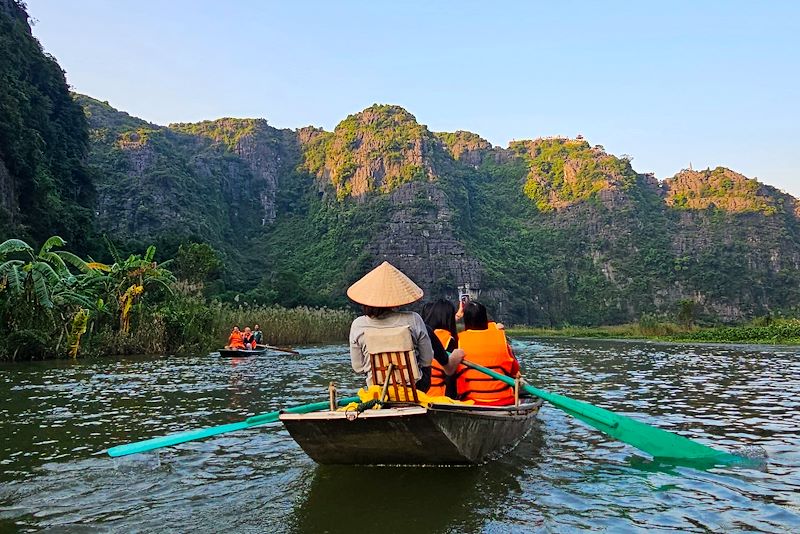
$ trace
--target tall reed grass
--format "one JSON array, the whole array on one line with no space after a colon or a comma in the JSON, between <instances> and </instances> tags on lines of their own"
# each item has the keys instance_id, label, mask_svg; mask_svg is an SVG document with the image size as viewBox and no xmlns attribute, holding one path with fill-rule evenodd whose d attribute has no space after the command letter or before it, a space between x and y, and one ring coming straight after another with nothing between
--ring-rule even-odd
<instances>
[{"instance_id":1,"label":"tall reed grass","mask_svg":"<svg viewBox=\"0 0 800 534\"><path fill-rule=\"evenodd\" d=\"M288 309L278 306L252 306L242 307L220 306L216 310L211 326L216 338L224 345L233 326L254 328L255 323L259 325L264 335L264 343L271 345L287 345L311 343L334 342L345 343L348 337L350 325L355 316L352 312L339 309L300 307Z\"/></svg>"},{"instance_id":2,"label":"tall reed grass","mask_svg":"<svg viewBox=\"0 0 800 534\"><path fill-rule=\"evenodd\" d=\"M225 346L233 326L239 326L242 330L247 326L259 325L264 335L263 342L270 345L280 346L319 343L345 343L348 336L350 324L355 314L345 310L337 309L302 307L288 309L278 306L243 306L223 305L218 302L208 303L199 298L180 296L162 306L152 309L142 309L134 316L131 330L126 336L108 328L88 335L84 353L98 355L131 354L203 354Z\"/></svg>"}]
</instances>

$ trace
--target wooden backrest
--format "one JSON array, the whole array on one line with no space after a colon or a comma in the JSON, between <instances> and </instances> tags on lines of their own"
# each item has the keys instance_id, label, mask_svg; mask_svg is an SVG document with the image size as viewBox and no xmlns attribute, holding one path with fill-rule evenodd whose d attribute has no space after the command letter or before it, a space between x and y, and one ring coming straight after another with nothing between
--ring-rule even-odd
<instances>
[{"instance_id":1,"label":"wooden backrest","mask_svg":"<svg viewBox=\"0 0 800 534\"><path fill-rule=\"evenodd\" d=\"M415 354L412 336L408 326L401 326L392 328L370 328L365 330L364 338L367 351L370 357L372 384L383 386L388 379L388 368L390 364L394 365L391 375L390 386L394 394L394 398L418 402L418 398L415 384L421 375Z\"/></svg>"}]
</instances>

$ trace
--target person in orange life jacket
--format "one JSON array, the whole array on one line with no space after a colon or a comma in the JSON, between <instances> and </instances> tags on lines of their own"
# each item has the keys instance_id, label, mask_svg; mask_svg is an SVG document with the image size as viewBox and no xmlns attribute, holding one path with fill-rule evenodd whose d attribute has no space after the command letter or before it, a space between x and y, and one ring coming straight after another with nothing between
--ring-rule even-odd
<instances>
[{"instance_id":1,"label":"person in orange life jacket","mask_svg":"<svg viewBox=\"0 0 800 534\"><path fill-rule=\"evenodd\" d=\"M459 301L459 306L455 314L455 320L458 321L463 319L465 305L469 303L469 296L465 294L466 295L462 295ZM490 322L488 324L490 328L496 328L504 331L504 323Z\"/></svg>"},{"instance_id":2,"label":"person in orange life jacket","mask_svg":"<svg viewBox=\"0 0 800 534\"><path fill-rule=\"evenodd\" d=\"M464 306L464 318L465 330L458 335L459 347L465 351L464 359L491 369L514 378L519 373L519 365L507 341L503 330L490 326L486 309L483 305L475 301L471 301ZM501 381L492 378L478 371L462 365L456 376L457 389L460 400L474 400L476 404L491 405L506 405L514 403L514 389Z\"/></svg>"},{"instance_id":3,"label":"person in orange life jacket","mask_svg":"<svg viewBox=\"0 0 800 534\"><path fill-rule=\"evenodd\" d=\"M366 374L367 385L372 385L371 364L365 338L366 331L372 329L382 329L408 326L410 330L417 362L421 375L416 384L417 389L426 392L430 386L431 364L433 357L432 342L425 325L419 314L409 311L398 311L396 308L418 301L423 297L423 291L407 276L387 261L378 266L348 288L347 295L351 300L362 306L363 314L352 322L349 336L351 364L355 372Z\"/></svg>"},{"instance_id":4,"label":"person in orange life jacket","mask_svg":"<svg viewBox=\"0 0 800 534\"><path fill-rule=\"evenodd\" d=\"M245 349L241 333L238 326L234 326L232 331L229 337L228 343L225 348L228 349L232 349L241 350Z\"/></svg>"},{"instance_id":5,"label":"person in orange life jacket","mask_svg":"<svg viewBox=\"0 0 800 534\"><path fill-rule=\"evenodd\" d=\"M256 349L256 343L255 338L251 331L250 327L245 327L244 333L242 337L242 340L244 344L245 348L249 350Z\"/></svg>"},{"instance_id":6,"label":"person in orange life jacket","mask_svg":"<svg viewBox=\"0 0 800 534\"><path fill-rule=\"evenodd\" d=\"M434 351L434 358L431 369L431 386L426 393L431 396L445 396L456 398L455 372L464 356L464 351L458 348L455 318L455 308L448 300L440 299L423 306L422 315L428 329L431 338ZM448 358L447 352L451 353Z\"/></svg>"}]
</instances>

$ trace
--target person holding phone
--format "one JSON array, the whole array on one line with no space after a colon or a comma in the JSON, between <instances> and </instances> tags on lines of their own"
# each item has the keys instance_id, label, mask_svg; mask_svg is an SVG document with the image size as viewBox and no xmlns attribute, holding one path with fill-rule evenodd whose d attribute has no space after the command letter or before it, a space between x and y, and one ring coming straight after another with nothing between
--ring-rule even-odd
<instances>
[{"instance_id":1,"label":"person holding phone","mask_svg":"<svg viewBox=\"0 0 800 534\"><path fill-rule=\"evenodd\" d=\"M455 314L456 321L461 320L464 315L464 309L466 305L470 302L470 298L468 294L460 294L459 301L459 305L458 309Z\"/></svg>"},{"instance_id":2,"label":"person holding phone","mask_svg":"<svg viewBox=\"0 0 800 534\"><path fill-rule=\"evenodd\" d=\"M470 301L464 307L464 322L465 330L458 334L458 347L464 350L464 359L514 378L519 372L520 367L503 330L495 326L489 321L486 307L476 301ZM480 372L462 364L456 375L457 392L460 400L472 400L479 405L509 405L514 403L514 389L504 382L487 376Z\"/></svg>"}]
</instances>

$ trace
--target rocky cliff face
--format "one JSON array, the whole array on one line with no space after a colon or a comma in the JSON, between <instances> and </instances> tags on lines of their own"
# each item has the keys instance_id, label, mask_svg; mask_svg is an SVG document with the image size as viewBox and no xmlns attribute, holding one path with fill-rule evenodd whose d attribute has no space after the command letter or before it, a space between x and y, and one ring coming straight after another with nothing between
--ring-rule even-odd
<instances>
[{"instance_id":1,"label":"rocky cliff face","mask_svg":"<svg viewBox=\"0 0 800 534\"><path fill-rule=\"evenodd\" d=\"M466 131L460 130L452 133L446 132L438 132L435 134L444 144L451 156L456 160L476 168L482 163L486 157L491 155L493 151L492 145L486 140L474 133Z\"/></svg>"},{"instance_id":2,"label":"rocky cliff face","mask_svg":"<svg viewBox=\"0 0 800 534\"><path fill-rule=\"evenodd\" d=\"M446 193L434 183L415 181L396 189L388 195L392 208L387 225L366 248L375 261L388 260L408 274L427 291L430 297L458 298L459 288L470 288L477 292L482 286L482 266L476 258L467 253L463 243L455 235L454 212L449 203Z\"/></svg>"},{"instance_id":3,"label":"rocky cliff face","mask_svg":"<svg viewBox=\"0 0 800 534\"><path fill-rule=\"evenodd\" d=\"M265 119L239 119L225 118L214 121L205 121L195 124L172 124L169 129L210 139L214 146L236 155L245 162L253 178L246 186L248 192L256 197L261 207L261 225L273 223L276 216L276 198L280 177L289 173L298 164L299 150L297 135L293 132L270 127ZM238 202L243 198L240 192L233 189L244 185L234 181L227 183L227 194Z\"/></svg>"},{"instance_id":4,"label":"rocky cliff face","mask_svg":"<svg viewBox=\"0 0 800 534\"><path fill-rule=\"evenodd\" d=\"M643 313L669 314L683 298L695 301L701 313L730 320L797 306L800 301L800 235L796 199L726 169L681 173L661 184L652 176L635 172L629 162L581 139L550 138L516 142L506 149L495 147L471 132L432 133L401 107L376 105L346 118L331 133L311 126L295 131L273 129L264 120L230 119L159 127L124 115L99 102L81 98L92 125L92 162L99 175L98 223L117 239L205 240L234 259L240 273L227 281L232 288L250 287L250 300L339 305L348 284L386 258L415 279L431 298L442 296L453 299L467 286L504 321L538 324L603 323L635 320Z\"/></svg>"},{"instance_id":5,"label":"rocky cliff face","mask_svg":"<svg viewBox=\"0 0 800 534\"><path fill-rule=\"evenodd\" d=\"M681 275L678 284L680 298L689 298L713 314L728 320L739 320L752 315L754 310L771 311L792 307L797 297L793 284L800 265L800 227L795 209L796 200L777 190L724 168L702 171L683 171L671 179L665 181L666 199L675 219L672 241L676 269Z\"/></svg>"}]
</instances>

